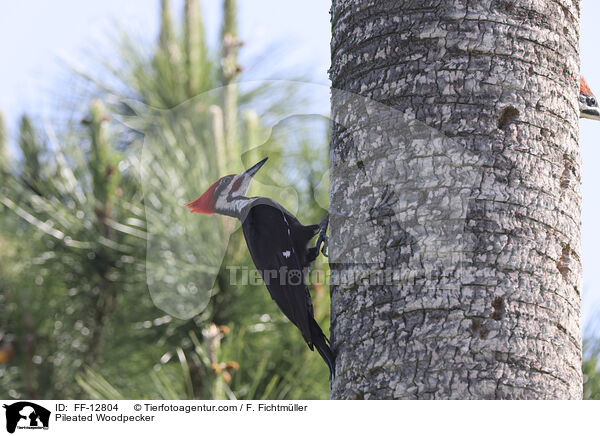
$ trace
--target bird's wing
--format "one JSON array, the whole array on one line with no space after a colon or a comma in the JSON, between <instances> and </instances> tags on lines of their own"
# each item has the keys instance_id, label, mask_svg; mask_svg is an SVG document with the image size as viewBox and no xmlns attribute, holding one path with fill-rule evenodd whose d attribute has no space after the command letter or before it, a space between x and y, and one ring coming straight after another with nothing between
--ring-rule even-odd
<instances>
[{"instance_id":1,"label":"bird's wing","mask_svg":"<svg viewBox=\"0 0 600 436\"><path fill-rule=\"evenodd\" d=\"M304 281L304 277L300 261L297 254L291 234L293 230L283 211L278 208L265 204L257 204L250 209L242 224L243 231L249 251L257 269L261 274L272 298L289 320L297 326L308 344L312 349L312 342L310 330L310 320L313 312L312 301Z\"/></svg>"}]
</instances>

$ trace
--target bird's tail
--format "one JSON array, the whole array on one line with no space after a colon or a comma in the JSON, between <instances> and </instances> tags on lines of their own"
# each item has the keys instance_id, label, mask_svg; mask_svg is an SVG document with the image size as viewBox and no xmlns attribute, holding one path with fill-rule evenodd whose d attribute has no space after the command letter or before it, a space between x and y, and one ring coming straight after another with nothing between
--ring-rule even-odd
<instances>
[{"instance_id":1,"label":"bird's tail","mask_svg":"<svg viewBox=\"0 0 600 436\"><path fill-rule=\"evenodd\" d=\"M330 373L330 380L335 377L335 358L330 348L328 339L326 337L317 322L312 318L310 326L312 343L319 353L327 365L329 369Z\"/></svg>"}]
</instances>

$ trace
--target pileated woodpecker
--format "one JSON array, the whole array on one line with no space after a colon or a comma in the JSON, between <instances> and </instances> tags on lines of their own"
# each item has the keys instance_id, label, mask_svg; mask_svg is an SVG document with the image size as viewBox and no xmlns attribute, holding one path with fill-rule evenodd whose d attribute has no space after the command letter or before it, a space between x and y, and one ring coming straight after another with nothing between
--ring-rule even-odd
<instances>
[{"instance_id":1,"label":"pileated woodpecker","mask_svg":"<svg viewBox=\"0 0 600 436\"><path fill-rule=\"evenodd\" d=\"M600 108L598 104L598 101L587 84L583 76L580 76L580 92L579 96L580 108L580 117L589 119L600 120Z\"/></svg>"},{"instance_id":2,"label":"pileated woodpecker","mask_svg":"<svg viewBox=\"0 0 600 436\"><path fill-rule=\"evenodd\" d=\"M325 255L327 244L326 232L328 224L328 215L317 225L303 226L296 217L272 199L264 197L245 197L252 178L268 159L265 158L241 174L224 176L208 188L206 192L192 202L185 204L192 213L219 214L237 218L241 221L243 233L251 256L257 269L260 273L272 298L284 314L300 331L310 349L316 348L329 367L330 377L334 376L335 370L333 354L328 344L328 340L315 320L311 297L304 279L305 270L314 260L321 251ZM319 237L315 247L308 247L309 241L319 233Z\"/></svg>"}]
</instances>

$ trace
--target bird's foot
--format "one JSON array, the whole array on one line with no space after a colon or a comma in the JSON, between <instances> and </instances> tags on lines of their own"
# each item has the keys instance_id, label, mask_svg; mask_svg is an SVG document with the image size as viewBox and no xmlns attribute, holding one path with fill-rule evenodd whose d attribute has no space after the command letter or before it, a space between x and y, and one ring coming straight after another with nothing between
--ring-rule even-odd
<instances>
[{"instance_id":1,"label":"bird's foot","mask_svg":"<svg viewBox=\"0 0 600 436\"><path fill-rule=\"evenodd\" d=\"M316 247L319 251L320 248L321 253L326 257L328 257L328 238L325 234L320 234L318 240L317 238L317 243ZM321 246L322 243L322 248Z\"/></svg>"},{"instance_id":2,"label":"bird's foot","mask_svg":"<svg viewBox=\"0 0 600 436\"><path fill-rule=\"evenodd\" d=\"M316 242L316 247L317 251L321 251L322 254L326 257L328 257L328 238L326 234L328 228L329 220L329 214L326 214L322 220L319 225L320 230L318 238Z\"/></svg>"}]
</instances>

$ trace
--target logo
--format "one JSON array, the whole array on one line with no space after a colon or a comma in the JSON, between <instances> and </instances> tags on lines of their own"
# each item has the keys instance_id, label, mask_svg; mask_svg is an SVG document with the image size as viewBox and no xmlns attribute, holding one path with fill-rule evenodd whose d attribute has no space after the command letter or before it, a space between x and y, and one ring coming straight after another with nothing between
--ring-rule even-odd
<instances>
[{"instance_id":1,"label":"logo","mask_svg":"<svg viewBox=\"0 0 600 436\"><path fill-rule=\"evenodd\" d=\"M22 401L8 405L2 405L6 410L6 428L9 433L14 433L16 429L48 429L50 415L50 411L41 406L31 402Z\"/></svg>"}]
</instances>

